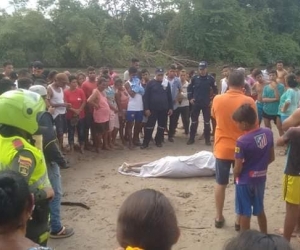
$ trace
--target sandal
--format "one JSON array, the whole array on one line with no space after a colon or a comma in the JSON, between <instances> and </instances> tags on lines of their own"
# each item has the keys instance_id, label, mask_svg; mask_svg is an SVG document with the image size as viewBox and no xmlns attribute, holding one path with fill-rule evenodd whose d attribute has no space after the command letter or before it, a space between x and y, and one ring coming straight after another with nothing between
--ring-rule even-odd
<instances>
[{"instance_id":1,"label":"sandal","mask_svg":"<svg viewBox=\"0 0 300 250\"><path fill-rule=\"evenodd\" d=\"M74 234L74 230L72 228L68 228L63 226L61 230L60 231L56 233L50 232L50 236L49 237L53 239L58 239L67 238L73 235Z\"/></svg>"},{"instance_id":2,"label":"sandal","mask_svg":"<svg viewBox=\"0 0 300 250\"><path fill-rule=\"evenodd\" d=\"M225 219L223 217L223 220L219 221L218 222L215 218L215 228L219 228L217 229L223 228L223 227L225 223Z\"/></svg>"}]
</instances>

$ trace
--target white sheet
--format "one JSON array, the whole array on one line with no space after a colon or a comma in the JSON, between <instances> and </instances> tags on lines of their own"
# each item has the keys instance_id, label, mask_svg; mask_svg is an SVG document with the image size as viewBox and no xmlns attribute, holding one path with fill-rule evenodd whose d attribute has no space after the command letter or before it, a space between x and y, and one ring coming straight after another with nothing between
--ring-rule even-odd
<instances>
[{"instance_id":1,"label":"white sheet","mask_svg":"<svg viewBox=\"0 0 300 250\"><path fill-rule=\"evenodd\" d=\"M167 156L158 160L144 165L138 168L127 168L128 164L124 162L122 166L118 170L120 174L126 175L147 178L161 177L168 178L181 178L200 177L204 177L213 176L215 173L215 159L212 153L207 151L202 151L190 156L176 156L178 157L171 156Z\"/></svg>"}]
</instances>

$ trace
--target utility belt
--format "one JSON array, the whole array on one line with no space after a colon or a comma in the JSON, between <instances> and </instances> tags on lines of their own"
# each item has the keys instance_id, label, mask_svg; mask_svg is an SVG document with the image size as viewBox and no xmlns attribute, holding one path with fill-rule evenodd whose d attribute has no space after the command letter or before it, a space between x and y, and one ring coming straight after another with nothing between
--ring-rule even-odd
<instances>
[{"instance_id":1,"label":"utility belt","mask_svg":"<svg viewBox=\"0 0 300 250\"><path fill-rule=\"evenodd\" d=\"M49 215L50 211L49 204L50 200L43 200L35 203L35 208L32 214L32 219L28 221L27 226L27 230L26 237L33 241L34 242L42 246L47 246L47 242L49 237Z\"/></svg>"}]
</instances>

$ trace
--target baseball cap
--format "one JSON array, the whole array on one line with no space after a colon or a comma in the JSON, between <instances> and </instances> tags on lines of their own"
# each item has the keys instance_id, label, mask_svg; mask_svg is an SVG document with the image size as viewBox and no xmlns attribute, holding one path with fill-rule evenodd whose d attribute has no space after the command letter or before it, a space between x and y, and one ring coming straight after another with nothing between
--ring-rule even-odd
<instances>
[{"instance_id":1,"label":"baseball cap","mask_svg":"<svg viewBox=\"0 0 300 250\"><path fill-rule=\"evenodd\" d=\"M34 85L33 87L32 85L29 89L29 90L38 94L42 96L47 96L47 91L45 87L41 85Z\"/></svg>"},{"instance_id":2,"label":"baseball cap","mask_svg":"<svg viewBox=\"0 0 300 250\"><path fill-rule=\"evenodd\" d=\"M157 68L155 72L155 74L164 74L164 69L162 68Z\"/></svg>"},{"instance_id":3,"label":"baseball cap","mask_svg":"<svg viewBox=\"0 0 300 250\"><path fill-rule=\"evenodd\" d=\"M43 63L39 61L35 61L32 66L34 67L32 68L43 69L44 67Z\"/></svg>"},{"instance_id":4,"label":"baseball cap","mask_svg":"<svg viewBox=\"0 0 300 250\"><path fill-rule=\"evenodd\" d=\"M208 68L207 67L208 65L206 61L201 61L199 64L199 68L202 69Z\"/></svg>"}]
</instances>

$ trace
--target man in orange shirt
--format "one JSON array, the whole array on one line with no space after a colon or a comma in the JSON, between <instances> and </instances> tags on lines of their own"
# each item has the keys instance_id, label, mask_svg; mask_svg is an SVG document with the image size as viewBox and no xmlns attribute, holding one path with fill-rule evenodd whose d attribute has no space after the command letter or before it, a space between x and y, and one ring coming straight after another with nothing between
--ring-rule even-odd
<instances>
[{"instance_id":1,"label":"man in orange shirt","mask_svg":"<svg viewBox=\"0 0 300 250\"><path fill-rule=\"evenodd\" d=\"M229 75L228 82L229 89L226 93L216 96L213 101L211 113L217 124L216 128L214 144L214 153L216 160L216 176L215 199L217 214L215 220L215 228L222 228L225 221L223 214L223 209L225 197L225 191L229 181L230 168L234 163L235 147L237 139L244 133L239 128L232 118L233 113L243 104L248 103L256 110L256 106L254 100L244 94L244 73L234 69ZM237 222L236 228L238 228L239 222Z\"/></svg>"}]
</instances>

